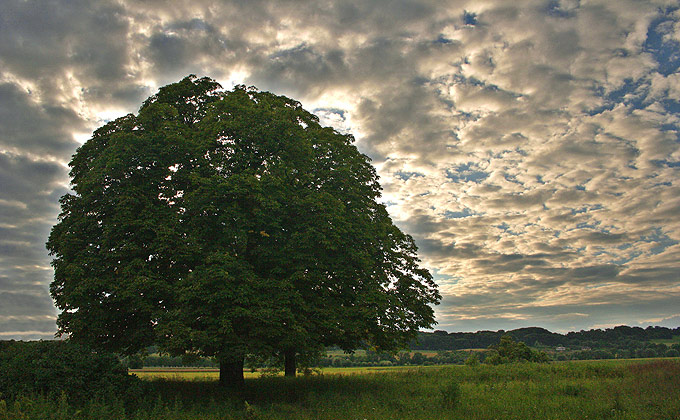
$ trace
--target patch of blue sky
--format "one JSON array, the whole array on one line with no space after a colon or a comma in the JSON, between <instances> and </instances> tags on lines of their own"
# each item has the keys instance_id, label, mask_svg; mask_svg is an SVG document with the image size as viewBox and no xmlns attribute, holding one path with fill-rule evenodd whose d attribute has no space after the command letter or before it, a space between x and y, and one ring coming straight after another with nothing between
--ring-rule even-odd
<instances>
[{"instance_id":1,"label":"patch of blue sky","mask_svg":"<svg viewBox=\"0 0 680 420\"><path fill-rule=\"evenodd\" d=\"M648 28L647 37L643 45L643 51L650 53L658 64L657 71L662 75L667 76L676 72L680 69L680 42L668 36L674 29L674 24L676 20L673 15L680 7L669 7L662 11L661 15L652 21Z\"/></svg>"},{"instance_id":2,"label":"patch of blue sky","mask_svg":"<svg viewBox=\"0 0 680 420\"><path fill-rule=\"evenodd\" d=\"M577 224L575 228L571 230L586 229L593 229L593 230L597 229L597 228L600 223L600 222L589 223L587 222L582 222ZM602 233L606 233L608 232L604 232Z\"/></svg>"},{"instance_id":3,"label":"patch of blue sky","mask_svg":"<svg viewBox=\"0 0 680 420\"><path fill-rule=\"evenodd\" d=\"M187 21L179 21L165 26L166 30L171 31L183 30L198 31L202 31L206 32L212 29L211 25L205 21L199 18L194 18Z\"/></svg>"},{"instance_id":4,"label":"patch of blue sky","mask_svg":"<svg viewBox=\"0 0 680 420\"><path fill-rule=\"evenodd\" d=\"M451 180L455 182L473 182L478 183L487 178L489 175L488 173L477 169L472 161L446 170L446 177Z\"/></svg>"},{"instance_id":5,"label":"patch of blue sky","mask_svg":"<svg viewBox=\"0 0 680 420\"><path fill-rule=\"evenodd\" d=\"M680 167L680 161L659 160L652 160L651 162L658 167L661 167L666 166L671 168L675 168Z\"/></svg>"},{"instance_id":6,"label":"patch of blue sky","mask_svg":"<svg viewBox=\"0 0 680 420\"><path fill-rule=\"evenodd\" d=\"M435 43L442 44L451 44L454 42L450 39L446 38L443 34L439 34L438 38L434 41Z\"/></svg>"},{"instance_id":7,"label":"patch of blue sky","mask_svg":"<svg viewBox=\"0 0 680 420\"><path fill-rule=\"evenodd\" d=\"M663 252L669 247L680 243L680 241L675 240L671 238L666 234L659 228L655 228L653 232L649 235L641 236L640 240L644 242L651 243L656 243L656 245L650 249L651 254L655 255Z\"/></svg>"},{"instance_id":8,"label":"patch of blue sky","mask_svg":"<svg viewBox=\"0 0 680 420\"><path fill-rule=\"evenodd\" d=\"M318 117L321 125L330 126L342 134L351 134L348 126L344 126L347 122L347 111L343 109L331 107L326 108L324 107L320 107L315 109L311 112Z\"/></svg>"},{"instance_id":9,"label":"patch of blue sky","mask_svg":"<svg viewBox=\"0 0 680 420\"><path fill-rule=\"evenodd\" d=\"M523 96L522 94L502 89L497 85L485 82L475 77L467 77L461 74L457 74L453 76L454 83L461 84L471 86L480 87L490 91L499 92L501 91L516 98L519 98ZM465 64L470 64L466 57ZM490 58L490 64L493 65L493 63Z\"/></svg>"},{"instance_id":10,"label":"patch of blue sky","mask_svg":"<svg viewBox=\"0 0 680 420\"><path fill-rule=\"evenodd\" d=\"M676 100L672 99L665 99L659 102L664 107L665 111L670 112L668 113L679 114L680 112L680 102ZM673 127L677 127L677 125Z\"/></svg>"},{"instance_id":11,"label":"patch of blue sky","mask_svg":"<svg viewBox=\"0 0 680 420\"><path fill-rule=\"evenodd\" d=\"M346 111L342 109L336 108L316 108L314 109L313 109L312 113L316 115L318 113L327 113L334 114L338 115L341 119L345 120L346 119L345 115Z\"/></svg>"},{"instance_id":12,"label":"patch of blue sky","mask_svg":"<svg viewBox=\"0 0 680 420\"><path fill-rule=\"evenodd\" d=\"M561 18L568 18L574 16L575 12L567 10L562 9L559 0L551 0L547 2L544 10L546 14L552 17Z\"/></svg>"},{"instance_id":13,"label":"patch of blue sky","mask_svg":"<svg viewBox=\"0 0 680 420\"><path fill-rule=\"evenodd\" d=\"M607 261L610 265L611 264L619 266L625 264L642 255L642 251L635 251L625 256L621 256L608 251L602 249L598 251L593 254L594 257L598 257L604 255L611 258ZM621 246L615 248L623 251L624 250ZM625 249L630 248L630 244L626 244L627 246Z\"/></svg>"},{"instance_id":14,"label":"patch of blue sky","mask_svg":"<svg viewBox=\"0 0 680 420\"><path fill-rule=\"evenodd\" d=\"M461 211L445 211L443 215L447 219L455 219L466 218L475 215L469 208L465 208Z\"/></svg>"},{"instance_id":15,"label":"patch of blue sky","mask_svg":"<svg viewBox=\"0 0 680 420\"><path fill-rule=\"evenodd\" d=\"M572 215L585 213L589 211L595 211L600 210L604 208L601 204L594 204L596 205L588 206L584 206L577 209L571 208L571 213Z\"/></svg>"},{"instance_id":16,"label":"patch of blue sky","mask_svg":"<svg viewBox=\"0 0 680 420\"><path fill-rule=\"evenodd\" d=\"M479 79L473 76L468 77L462 74L453 74L453 81L458 84L464 84L474 86L481 86L479 87L485 86L485 83ZM467 56L463 60L465 64L471 64Z\"/></svg>"},{"instance_id":17,"label":"patch of blue sky","mask_svg":"<svg viewBox=\"0 0 680 420\"><path fill-rule=\"evenodd\" d=\"M633 260L643 254L642 253L641 251L636 251L625 257L620 257L617 259L613 259L609 260L609 263L616 265L623 265Z\"/></svg>"},{"instance_id":18,"label":"patch of blue sky","mask_svg":"<svg viewBox=\"0 0 680 420\"><path fill-rule=\"evenodd\" d=\"M413 172L403 171L400 170L395 173L395 176L404 181L408 181L410 179L414 177L424 177L425 175L421 173L417 172Z\"/></svg>"},{"instance_id":19,"label":"patch of blue sky","mask_svg":"<svg viewBox=\"0 0 680 420\"><path fill-rule=\"evenodd\" d=\"M514 183L520 185L524 185L519 181L518 181L515 175L511 175L506 173L506 174L503 175L505 180L509 182Z\"/></svg>"},{"instance_id":20,"label":"patch of blue sky","mask_svg":"<svg viewBox=\"0 0 680 420\"><path fill-rule=\"evenodd\" d=\"M646 99L650 89L649 80L642 78L637 80L629 79L625 79L623 85L617 89L606 94L605 98L608 104L603 107L607 110L611 110L618 104L622 103L634 109L641 109L646 107L645 99Z\"/></svg>"},{"instance_id":21,"label":"patch of blue sky","mask_svg":"<svg viewBox=\"0 0 680 420\"><path fill-rule=\"evenodd\" d=\"M268 55L270 59L290 58L295 58L297 54L304 53L308 53L317 57L320 55L314 51L311 47L304 42L302 42L292 47L285 49L279 50Z\"/></svg>"},{"instance_id":22,"label":"patch of blue sky","mask_svg":"<svg viewBox=\"0 0 680 420\"><path fill-rule=\"evenodd\" d=\"M667 35L672 33L676 19L673 14L680 8L674 6L661 11L661 15L651 22L647 32L647 36L643 46L643 51L653 57L657 64L656 71L665 77L680 71L680 42ZM641 109L648 105L647 99L650 88L650 80L646 77L636 79L626 79L621 87L607 93L603 87L595 88L595 94L605 99L605 105L587 111L591 116L612 109L617 105L622 103L633 109ZM659 101L666 111L672 113L680 113L680 102L670 99ZM620 49L615 52L624 57L630 54L626 49ZM677 131L677 126L673 125L672 129Z\"/></svg>"},{"instance_id":23,"label":"patch of blue sky","mask_svg":"<svg viewBox=\"0 0 680 420\"><path fill-rule=\"evenodd\" d=\"M495 225L495 227L512 236L518 236L521 234L517 232L511 230L510 225L508 225L508 224L504 222L499 225Z\"/></svg>"},{"instance_id":24,"label":"patch of blue sky","mask_svg":"<svg viewBox=\"0 0 680 420\"><path fill-rule=\"evenodd\" d=\"M435 282L439 285L450 285L457 284L463 277L457 276L453 276L441 273L441 271L435 268L431 269L431 273Z\"/></svg>"},{"instance_id":25,"label":"patch of blue sky","mask_svg":"<svg viewBox=\"0 0 680 420\"><path fill-rule=\"evenodd\" d=\"M519 147L518 147L513 151L519 155L525 157L529 155L529 152L528 152L523 149ZM521 136L525 138L527 137Z\"/></svg>"},{"instance_id":26,"label":"patch of blue sky","mask_svg":"<svg viewBox=\"0 0 680 420\"><path fill-rule=\"evenodd\" d=\"M609 285L605 283L596 283L594 284L590 284L585 286L585 289L589 290L598 289Z\"/></svg>"},{"instance_id":27,"label":"patch of blue sky","mask_svg":"<svg viewBox=\"0 0 680 420\"><path fill-rule=\"evenodd\" d=\"M680 127L678 127L678 125L670 123L666 123L659 125L659 129L664 132L668 132L670 131L678 133L680 131ZM680 141L680 135L679 134L676 141Z\"/></svg>"},{"instance_id":28,"label":"patch of blue sky","mask_svg":"<svg viewBox=\"0 0 680 420\"><path fill-rule=\"evenodd\" d=\"M473 26L477 24L478 23L476 14L470 12L464 11L463 16L463 21L465 25L469 25Z\"/></svg>"}]
</instances>

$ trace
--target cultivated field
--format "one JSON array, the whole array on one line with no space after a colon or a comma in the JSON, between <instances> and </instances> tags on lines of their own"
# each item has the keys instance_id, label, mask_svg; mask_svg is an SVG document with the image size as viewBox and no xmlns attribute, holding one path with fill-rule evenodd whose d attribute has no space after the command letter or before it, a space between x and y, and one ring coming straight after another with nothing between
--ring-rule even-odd
<instances>
[{"instance_id":1,"label":"cultivated field","mask_svg":"<svg viewBox=\"0 0 680 420\"><path fill-rule=\"evenodd\" d=\"M29 398L4 406L0 402L0 419L175 419L368 419L500 419L641 419L680 420L680 359L636 360L621 361L557 362L542 364L525 364L401 368L376 370L365 368L323 370L323 374L291 379L279 377L247 378L245 390L239 395L220 389L214 379L215 372L173 371L171 379L159 379L160 372L135 373L146 379L143 383L147 388L144 401L135 406L127 406L115 401L95 402L84 407L71 407L64 401L50 402L40 398Z\"/></svg>"},{"instance_id":2,"label":"cultivated field","mask_svg":"<svg viewBox=\"0 0 680 420\"><path fill-rule=\"evenodd\" d=\"M135 375L144 380L154 380L203 381L209 381L218 380L219 376L219 370L214 368L146 368L142 369L130 369L130 373ZM311 370L311 375L344 375L367 374L385 372L403 371L417 369L438 369L442 366L419 366L415 367L403 366L378 366L374 367L341 367L343 368L329 367ZM264 376L283 376L283 371L272 373L264 371L244 371L244 375L246 379L260 378Z\"/></svg>"}]
</instances>

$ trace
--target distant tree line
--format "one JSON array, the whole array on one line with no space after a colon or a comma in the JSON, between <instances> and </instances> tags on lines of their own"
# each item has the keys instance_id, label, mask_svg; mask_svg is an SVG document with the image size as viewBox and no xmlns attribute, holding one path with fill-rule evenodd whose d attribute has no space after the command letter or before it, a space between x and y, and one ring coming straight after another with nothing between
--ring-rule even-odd
<instances>
[{"instance_id":1,"label":"distant tree line","mask_svg":"<svg viewBox=\"0 0 680 420\"><path fill-rule=\"evenodd\" d=\"M435 354L430 354L418 352L381 353L369 350L360 352L335 354L331 352L324 354L320 354L316 357L301 363L299 368L313 367L360 367L383 366L410 366L456 364L463 364L470 356L470 352L464 351L439 351ZM175 357L167 355L152 354L144 357L137 355L124 358L123 362L131 369L139 369L145 367L181 367L214 368L219 367L219 362L214 358L200 358L193 360L187 360L181 357ZM245 364L248 369L282 369L281 361L275 358L264 360L256 358L247 358Z\"/></svg>"},{"instance_id":2,"label":"distant tree line","mask_svg":"<svg viewBox=\"0 0 680 420\"><path fill-rule=\"evenodd\" d=\"M435 331L431 333L421 332L418 337L409 347L413 350L444 350L485 349L498 344L503 336L507 334L517 341L526 343L528 346L551 353L554 359L572 359L577 360L592 359L661 357L680 357L680 344L667 345L653 341L680 339L680 327L673 329L655 326L645 328L624 326L618 326L613 328L585 330L563 334L555 333L539 327L524 328L508 331L485 331L457 333L449 333L445 331Z\"/></svg>"},{"instance_id":3,"label":"distant tree line","mask_svg":"<svg viewBox=\"0 0 680 420\"><path fill-rule=\"evenodd\" d=\"M522 359L530 361L561 360L589 360L625 358L680 357L680 342L669 345L652 341L680 339L680 328L651 327L643 328L637 327L619 326L610 329L581 331L564 334L554 333L542 328L523 328L510 331L481 331L474 333L449 333L441 331L419 333L417 341L411 344L410 351L396 353L368 351L338 354L336 348L318 354L303 363L302 367L342 367L462 364L473 355L479 361L493 364ZM200 358L190 359L159 354L157 346L147 348L147 356L134 355L124 359L130 368L155 367L217 367L220 363L214 358ZM250 358L246 360L246 367L253 369L270 368L274 369L281 364L281 360ZM502 343L505 335L518 345L508 347L510 342ZM473 352L468 349L481 349L485 351ZM511 349L499 354L498 349Z\"/></svg>"},{"instance_id":4,"label":"distant tree line","mask_svg":"<svg viewBox=\"0 0 680 420\"><path fill-rule=\"evenodd\" d=\"M368 351L364 354L328 355L319 359L318 364L319 367L351 367L374 366L415 366L430 365L461 364L470 356L469 352L459 351L440 351L435 354L424 354L420 352L401 352L396 354L384 353L379 353Z\"/></svg>"}]
</instances>

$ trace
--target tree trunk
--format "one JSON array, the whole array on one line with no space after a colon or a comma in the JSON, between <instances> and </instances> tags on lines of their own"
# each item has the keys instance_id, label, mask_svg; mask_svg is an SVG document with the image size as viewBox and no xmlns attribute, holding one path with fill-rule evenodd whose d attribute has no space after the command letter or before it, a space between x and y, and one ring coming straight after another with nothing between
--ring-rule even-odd
<instances>
[{"instance_id":1,"label":"tree trunk","mask_svg":"<svg viewBox=\"0 0 680 420\"><path fill-rule=\"evenodd\" d=\"M285 377L296 377L296 354L295 349L287 349L284 351L285 365Z\"/></svg>"},{"instance_id":2,"label":"tree trunk","mask_svg":"<svg viewBox=\"0 0 680 420\"><path fill-rule=\"evenodd\" d=\"M221 359L220 362L219 382L221 386L229 387L240 390L245 386L243 367L244 368L244 356L236 356L238 357Z\"/></svg>"}]
</instances>

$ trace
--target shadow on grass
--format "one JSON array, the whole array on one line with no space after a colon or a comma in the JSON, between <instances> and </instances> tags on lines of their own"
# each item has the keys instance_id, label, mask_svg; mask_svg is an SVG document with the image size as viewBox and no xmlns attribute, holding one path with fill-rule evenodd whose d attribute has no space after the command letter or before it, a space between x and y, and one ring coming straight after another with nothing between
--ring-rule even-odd
<instances>
[{"instance_id":1,"label":"shadow on grass","mask_svg":"<svg viewBox=\"0 0 680 420\"><path fill-rule=\"evenodd\" d=\"M317 401L321 398L326 400L341 399L345 400L367 395L384 394L390 383L377 380L373 375L350 375L346 376L336 375L328 376L319 375L315 376L291 378L278 377L247 379L244 388L240 390L221 386L218 381L192 381L157 379L146 383L147 391L145 400L161 400L167 403L179 402L185 407L217 403L230 404L236 407L242 407L244 402L269 405L282 403L306 405L309 401Z\"/></svg>"}]
</instances>

